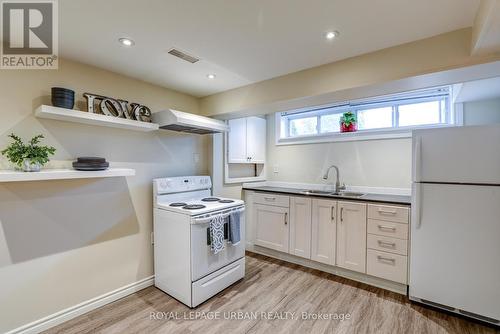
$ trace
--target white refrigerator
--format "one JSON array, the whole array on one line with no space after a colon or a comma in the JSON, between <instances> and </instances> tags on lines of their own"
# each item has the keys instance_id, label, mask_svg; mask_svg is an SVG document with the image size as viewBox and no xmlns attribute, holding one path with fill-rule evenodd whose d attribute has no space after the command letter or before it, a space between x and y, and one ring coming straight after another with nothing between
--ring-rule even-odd
<instances>
[{"instance_id":1,"label":"white refrigerator","mask_svg":"<svg viewBox=\"0 0 500 334\"><path fill-rule=\"evenodd\" d=\"M409 293L410 299L495 324L500 326L500 125L492 126L474 126L413 131L413 180Z\"/></svg>"}]
</instances>

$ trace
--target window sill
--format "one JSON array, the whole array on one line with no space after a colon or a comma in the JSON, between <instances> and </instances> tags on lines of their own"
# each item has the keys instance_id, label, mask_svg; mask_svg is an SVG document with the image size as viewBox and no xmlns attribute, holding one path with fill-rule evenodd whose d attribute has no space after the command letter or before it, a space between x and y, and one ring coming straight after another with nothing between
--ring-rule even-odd
<instances>
[{"instance_id":1,"label":"window sill","mask_svg":"<svg viewBox=\"0 0 500 334\"><path fill-rule=\"evenodd\" d=\"M438 126L434 126L418 127L410 129L393 130L367 131L368 132L363 131L347 133L340 133L324 135L308 136L285 139L276 138L276 146L309 144L318 143L341 142L359 141L380 140L393 139L408 138L412 138L412 130L416 130L422 128L440 128L453 127L458 125L442 125Z\"/></svg>"}]
</instances>

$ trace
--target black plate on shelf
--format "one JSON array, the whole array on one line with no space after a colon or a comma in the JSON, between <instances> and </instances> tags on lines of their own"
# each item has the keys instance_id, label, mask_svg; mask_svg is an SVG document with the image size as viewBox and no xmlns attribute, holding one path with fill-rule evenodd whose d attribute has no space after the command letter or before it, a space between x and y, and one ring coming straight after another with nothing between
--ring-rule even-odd
<instances>
[{"instance_id":1,"label":"black plate on shelf","mask_svg":"<svg viewBox=\"0 0 500 334\"><path fill-rule=\"evenodd\" d=\"M106 162L105 158L97 157L78 157L77 160L78 163L106 163Z\"/></svg>"},{"instance_id":2,"label":"black plate on shelf","mask_svg":"<svg viewBox=\"0 0 500 334\"><path fill-rule=\"evenodd\" d=\"M74 167L75 170L84 171L101 171L106 170L109 168L107 167Z\"/></svg>"},{"instance_id":3,"label":"black plate on shelf","mask_svg":"<svg viewBox=\"0 0 500 334\"><path fill-rule=\"evenodd\" d=\"M91 163L73 162L73 168L77 170L89 171L93 171L106 170L109 166L109 162Z\"/></svg>"}]
</instances>

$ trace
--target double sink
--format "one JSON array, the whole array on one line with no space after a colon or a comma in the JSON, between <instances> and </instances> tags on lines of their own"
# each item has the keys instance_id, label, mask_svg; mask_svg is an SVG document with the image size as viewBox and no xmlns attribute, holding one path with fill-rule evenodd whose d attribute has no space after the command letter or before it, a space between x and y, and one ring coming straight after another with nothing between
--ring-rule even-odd
<instances>
[{"instance_id":1,"label":"double sink","mask_svg":"<svg viewBox=\"0 0 500 334\"><path fill-rule=\"evenodd\" d=\"M301 194L308 195L319 195L324 196L341 197L345 197L360 198L366 195L365 193L354 192L344 191L334 192L330 191L312 190L305 190L301 191Z\"/></svg>"}]
</instances>

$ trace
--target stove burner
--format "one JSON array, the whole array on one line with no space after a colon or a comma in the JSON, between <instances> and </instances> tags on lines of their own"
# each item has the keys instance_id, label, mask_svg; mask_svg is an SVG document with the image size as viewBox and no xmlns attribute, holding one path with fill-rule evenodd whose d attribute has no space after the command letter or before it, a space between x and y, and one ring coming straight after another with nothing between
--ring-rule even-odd
<instances>
[{"instance_id":1,"label":"stove burner","mask_svg":"<svg viewBox=\"0 0 500 334\"><path fill-rule=\"evenodd\" d=\"M175 207L180 207L188 205L186 204L188 203L177 202L176 203L172 203L168 206Z\"/></svg>"},{"instance_id":2,"label":"stove burner","mask_svg":"<svg viewBox=\"0 0 500 334\"><path fill-rule=\"evenodd\" d=\"M186 205L182 207L183 209L190 210L202 209L206 207L205 205L197 204L192 204L190 205Z\"/></svg>"},{"instance_id":3,"label":"stove burner","mask_svg":"<svg viewBox=\"0 0 500 334\"><path fill-rule=\"evenodd\" d=\"M205 198L201 199L201 201L206 202L215 202L220 200L219 198L213 197L207 197L209 198Z\"/></svg>"},{"instance_id":4,"label":"stove burner","mask_svg":"<svg viewBox=\"0 0 500 334\"><path fill-rule=\"evenodd\" d=\"M235 200L223 199L218 201L220 202L218 203L233 203L234 201Z\"/></svg>"}]
</instances>

